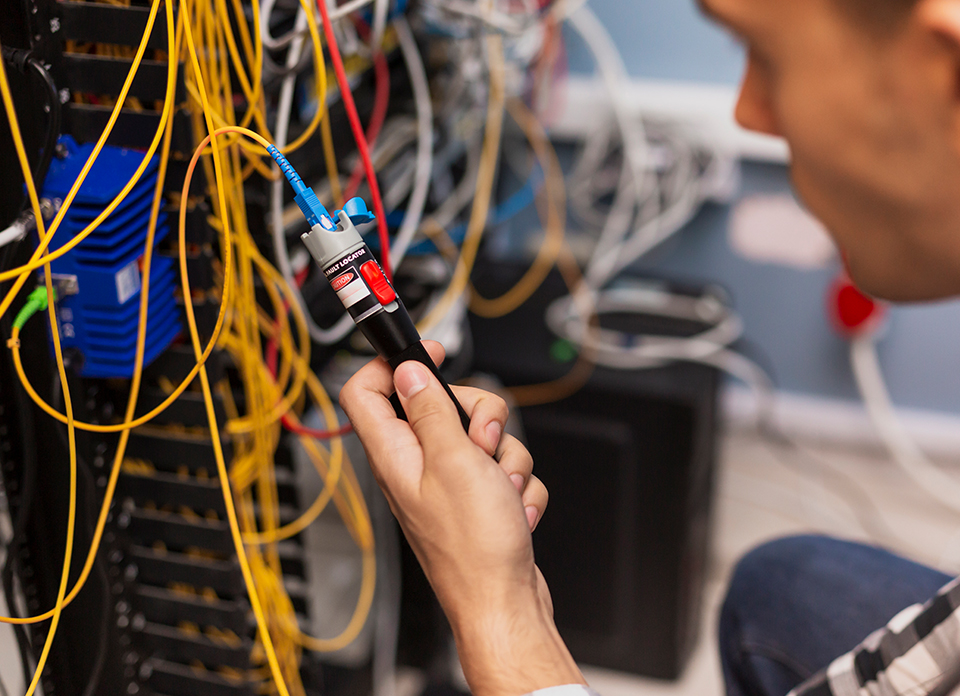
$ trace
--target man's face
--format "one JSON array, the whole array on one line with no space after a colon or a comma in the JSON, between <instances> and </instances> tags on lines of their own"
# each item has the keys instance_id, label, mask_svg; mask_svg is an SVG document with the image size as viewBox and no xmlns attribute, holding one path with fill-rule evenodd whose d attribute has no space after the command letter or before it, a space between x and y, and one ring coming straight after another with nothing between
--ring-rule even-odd
<instances>
[{"instance_id":1,"label":"man's face","mask_svg":"<svg viewBox=\"0 0 960 696\"><path fill-rule=\"evenodd\" d=\"M868 26L840 4L854 0L700 0L704 10L739 36L748 48L749 58L736 114L743 127L785 137L792 150L792 177L799 196L830 230L846 260L853 278L866 292L893 300L931 299L960 293L960 153L957 123L958 75L955 46L924 21L922 0L902 24L888 27ZM960 10L960 0L934 0L940 4L954 2Z\"/></svg>"}]
</instances>

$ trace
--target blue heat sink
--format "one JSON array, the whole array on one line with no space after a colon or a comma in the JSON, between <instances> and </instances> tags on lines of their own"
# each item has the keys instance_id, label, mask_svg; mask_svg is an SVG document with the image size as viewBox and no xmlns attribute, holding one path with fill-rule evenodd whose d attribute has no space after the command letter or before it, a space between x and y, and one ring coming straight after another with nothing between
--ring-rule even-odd
<instances>
[{"instance_id":1,"label":"blue heat sink","mask_svg":"<svg viewBox=\"0 0 960 696\"><path fill-rule=\"evenodd\" d=\"M50 264L55 282L61 290L57 305L63 347L74 349L82 355L81 376L95 378L129 378L133 375L142 283L142 262L157 178L158 161L154 156L136 185L116 209L78 246ZM102 149L62 222L50 246L51 250L59 249L81 231L103 211L128 182L144 158L141 152L106 146ZM176 268L172 259L155 255L151 264L145 363L149 364L165 350L182 330L174 293L177 282ZM79 145L68 135L59 141L67 153L65 157L54 160L44 183L43 196L50 199L64 199L93 150L93 144ZM158 217L155 243L162 241L169 231L166 215L162 211Z\"/></svg>"}]
</instances>

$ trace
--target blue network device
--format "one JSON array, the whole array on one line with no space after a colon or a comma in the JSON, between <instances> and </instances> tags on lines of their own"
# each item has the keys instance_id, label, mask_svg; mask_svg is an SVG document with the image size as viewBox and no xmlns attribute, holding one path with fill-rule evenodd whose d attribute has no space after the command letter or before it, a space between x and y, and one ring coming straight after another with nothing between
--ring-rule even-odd
<instances>
[{"instance_id":1,"label":"blue network device","mask_svg":"<svg viewBox=\"0 0 960 696\"><path fill-rule=\"evenodd\" d=\"M142 263L157 178L158 162L153 158L135 187L113 212L79 245L51 264L54 283L58 290L57 310L63 347L74 349L82 356L80 375L93 378L129 378L133 375L142 281ZM131 178L144 156L141 152L106 146L102 150L83 183L50 245L51 250L59 249L79 233L106 208ZM176 272L173 259L154 254L151 266L146 346L144 360L147 365L167 348L182 329L175 300ZM65 198L93 149L93 144L79 145L68 135L59 140L67 156L54 159L43 187L43 196L51 200ZM161 211L157 224L155 244L160 242L169 232L166 215Z\"/></svg>"}]
</instances>

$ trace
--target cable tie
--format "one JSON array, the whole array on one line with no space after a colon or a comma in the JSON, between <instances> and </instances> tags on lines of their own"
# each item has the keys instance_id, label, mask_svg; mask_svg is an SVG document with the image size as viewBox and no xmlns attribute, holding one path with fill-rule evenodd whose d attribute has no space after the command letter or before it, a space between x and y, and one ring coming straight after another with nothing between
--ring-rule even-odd
<instances>
[{"instance_id":1,"label":"cable tie","mask_svg":"<svg viewBox=\"0 0 960 696\"><path fill-rule=\"evenodd\" d=\"M11 350L20 348L21 343L19 338L10 338L7 342L7 347L11 349Z\"/></svg>"}]
</instances>

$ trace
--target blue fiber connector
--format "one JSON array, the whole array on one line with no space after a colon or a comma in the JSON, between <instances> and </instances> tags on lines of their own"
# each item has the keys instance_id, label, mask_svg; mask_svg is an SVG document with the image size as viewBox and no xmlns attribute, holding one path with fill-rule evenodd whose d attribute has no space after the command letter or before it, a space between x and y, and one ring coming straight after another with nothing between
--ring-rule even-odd
<instances>
[{"instance_id":1,"label":"blue fiber connector","mask_svg":"<svg viewBox=\"0 0 960 696\"><path fill-rule=\"evenodd\" d=\"M294 190L296 194L294 200L304 215L311 227L319 224L327 229L336 229L326 208L321 204L312 188L306 186L296 171L284 156L273 144L267 148L268 153L272 156Z\"/></svg>"}]
</instances>

